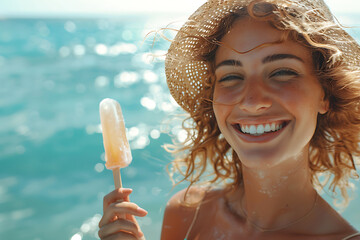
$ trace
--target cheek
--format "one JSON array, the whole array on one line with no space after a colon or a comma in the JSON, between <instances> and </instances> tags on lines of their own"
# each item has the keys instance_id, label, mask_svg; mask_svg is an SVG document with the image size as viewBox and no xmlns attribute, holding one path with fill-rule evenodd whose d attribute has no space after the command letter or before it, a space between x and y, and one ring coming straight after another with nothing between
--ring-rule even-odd
<instances>
[{"instance_id":1,"label":"cheek","mask_svg":"<svg viewBox=\"0 0 360 240\"><path fill-rule=\"evenodd\" d=\"M310 88L300 88L293 91L289 91L283 95L282 102L293 116L295 120L295 128L300 137L302 135L301 139L309 141L314 133L316 126L317 118L319 111L321 93L318 89ZM300 142L300 138L298 139Z\"/></svg>"},{"instance_id":2,"label":"cheek","mask_svg":"<svg viewBox=\"0 0 360 240\"><path fill-rule=\"evenodd\" d=\"M224 113L221 109L221 107L217 104L213 104L213 109L217 123L220 124L218 123L223 121L222 120L224 117Z\"/></svg>"},{"instance_id":3,"label":"cheek","mask_svg":"<svg viewBox=\"0 0 360 240\"><path fill-rule=\"evenodd\" d=\"M222 133L223 131L223 130L226 125L226 121L231 111L231 107L222 105L220 104L213 104L213 109L217 123Z\"/></svg>"},{"instance_id":4,"label":"cheek","mask_svg":"<svg viewBox=\"0 0 360 240\"><path fill-rule=\"evenodd\" d=\"M314 86L315 87L306 86L308 85L295 84L282 89L277 96L279 101L291 112L295 115L299 116L309 116L316 117L318 112L319 112L319 108L321 100L321 90Z\"/></svg>"}]
</instances>

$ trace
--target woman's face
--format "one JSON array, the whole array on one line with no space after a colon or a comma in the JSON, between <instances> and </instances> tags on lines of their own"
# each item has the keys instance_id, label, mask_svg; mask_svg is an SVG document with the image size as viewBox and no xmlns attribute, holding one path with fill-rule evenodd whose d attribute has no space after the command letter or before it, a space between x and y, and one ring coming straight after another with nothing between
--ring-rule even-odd
<instances>
[{"instance_id":1,"label":"woman's face","mask_svg":"<svg viewBox=\"0 0 360 240\"><path fill-rule=\"evenodd\" d=\"M328 104L324 99L323 90L314 73L310 50L299 44L289 40L281 43L259 46L265 43L273 43L281 39L281 31L275 29L265 22L256 21L249 18L236 21L230 31L221 40L224 44L218 47L215 57L215 73L216 79L214 91L214 102L213 107L219 127L223 135L238 155L243 164L248 167L263 168L274 166L288 159L294 159L298 156L307 156L309 144L316 127L317 116L326 112ZM242 55L235 51L242 52L250 51Z\"/></svg>"}]
</instances>

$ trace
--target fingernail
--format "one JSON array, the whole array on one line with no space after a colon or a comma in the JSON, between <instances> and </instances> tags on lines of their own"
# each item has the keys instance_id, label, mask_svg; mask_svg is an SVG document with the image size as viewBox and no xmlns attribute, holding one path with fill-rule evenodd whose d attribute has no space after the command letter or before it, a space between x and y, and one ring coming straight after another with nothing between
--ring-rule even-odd
<instances>
[{"instance_id":1,"label":"fingernail","mask_svg":"<svg viewBox=\"0 0 360 240\"><path fill-rule=\"evenodd\" d=\"M124 192L131 192L134 190L130 188L121 188L121 191Z\"/></svg>"},{"instance_id":2,"label":"fingernail","mask_svg":"<svg viewBox=\"0 0 360 240\"><path fill-rule=\"evenodd\" d=\"M144 235L140 230L138 233L138 237L143 237Z\"/></svg>"},{"instance_id":3,"label":"fingernail","mask_svg":"<svg viewBox=\"0 0 360 240\"><path fill-rule=\"evenodd\" d=\"M142 212L146 213L148 212L144 209L139 207L137 209L138 211L142 211Z\"/></svg>"}]
</instances>

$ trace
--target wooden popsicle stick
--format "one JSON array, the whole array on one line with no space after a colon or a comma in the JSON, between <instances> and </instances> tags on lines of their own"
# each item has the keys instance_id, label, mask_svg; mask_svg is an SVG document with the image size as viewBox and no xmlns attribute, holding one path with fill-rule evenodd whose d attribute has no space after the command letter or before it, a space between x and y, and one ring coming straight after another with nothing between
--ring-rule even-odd
<instances>
[{"instance_id":1,"label":"wooden popsicle stick","mask_svg":"<svg viewBox=\"0 0 360 240\"><path fill-rule=\"evenodd\" d=\"M117 189L122 188L122 184L121 177L120 168L116 168L111 171L113 171L113 175L114 179L115 189ZM126 219L126 215L124 214L119 214L117 217L121 219Z\"/></svg>"},{"instance_id":2,"label":"wooden popsicle stick","mask_svg":"<svg viewBox=\"0 0 360 240\"><path fill-rule=\"evenodd\" d=\"M113 175L114 179L115 189L123 188L122 187L122 183L121 179L120 168L116 168L111 171L113 171Z\"/></svg>"}]
</instances>

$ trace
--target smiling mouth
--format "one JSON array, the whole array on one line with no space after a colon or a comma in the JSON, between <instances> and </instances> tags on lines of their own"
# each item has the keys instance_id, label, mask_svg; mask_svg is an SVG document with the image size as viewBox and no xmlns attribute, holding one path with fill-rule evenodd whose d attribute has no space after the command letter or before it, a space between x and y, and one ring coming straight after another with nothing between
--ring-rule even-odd
<instances>
[{"instance_id":1,"label":"smiling mouth","mask_svg":"<svg viewBox=\"0 0 360 240\"><path fill-rule=\"evenodd\" d=\"M291 121L276 121L278 122L274 122L263 124L233 124L233 127L238 131L244 134L252 136L260 136L279 131L285 127L287 126L287 124Z\"/></svg>"}]
</instances>

